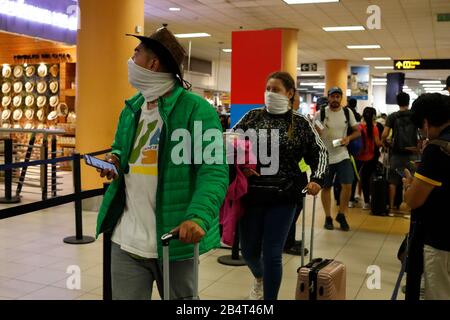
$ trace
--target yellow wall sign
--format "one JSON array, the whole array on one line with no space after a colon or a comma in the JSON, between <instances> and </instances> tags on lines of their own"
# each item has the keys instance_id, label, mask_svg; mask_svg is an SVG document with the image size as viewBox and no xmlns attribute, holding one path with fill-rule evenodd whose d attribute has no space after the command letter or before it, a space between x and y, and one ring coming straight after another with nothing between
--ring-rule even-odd
<instances>
[{"instance_id":1,"label":"yellow wall sign","mask_svg":"<svg viewBox=\"0 0 450 320\"><path fill-rule=\"evenodd\" d=\"M394 60L394 69L397 70L446 70L450 69L450 59L409 59L407 60Z\"/></svg>"}]
</instances>

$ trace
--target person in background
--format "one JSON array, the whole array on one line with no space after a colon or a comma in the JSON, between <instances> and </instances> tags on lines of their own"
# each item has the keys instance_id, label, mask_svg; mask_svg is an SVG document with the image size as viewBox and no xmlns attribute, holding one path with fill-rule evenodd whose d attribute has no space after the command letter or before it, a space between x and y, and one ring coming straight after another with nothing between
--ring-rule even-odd
<instances>
[{"instance_id":1,"label":"person in background","mask_svg":"<svg viewBox=\"0 0 450 320\"><path fill-rule=\"evenodd\" d=\"M417 160L418 156L417 144L418 146L417 128L411 120L411 114L409 107L410 98L408 94L401 91L397 96L397 100L400 110L392 114L387 118L385 127L382 136L382 141L384 146L389 149L389 170L388 174L389 190L389 204L391 212L393 214L397 186L403 184L399 173L410 166L411 161ZM388 138L390 129L392 129L392 142Z\"/></svg>"},{"instance_id":2,"label":"person in background","mask_svg":"<svg viewBox=\"0 0 450 320\"><path fill-rule=\"evenodd\" d=\"M341 89L337 87L333 87L328 92L328 96L329 106L322 111L316 113L315 122L317 130L321 136L327 148L329 155L329 170L326 176L321 198L326 217L324 227L328 230L334 230L333 220L331 214L331 190L335 177L340 182L342 190L341 189L339 210L335 220L339 222L341 230L349 232L350 228L345 215L348 209L348 204L351 194L351 188L354 176L354 171L347 148L350 141L360 136L358 129L357 123L352 112L348 112L348 121L344 109L341 105L343 94ZM320 129L317 125L317 121L321 122L323 129ZM352 133L347 135L350 126ZM321 112L323 115L323 122L322 117Z\"/></svg>"},{"instance_id":3,"label":"person in background","mask_svg":"<svg viewBox=\"0 0 450 320\"><path fill-rule=\"evenodd\" d=\"M357 100L354 98L350 98L348 101L347 106L353 113L354 116L356 121L359 122L361 121L361 114L358 113L357 108Z\"/></svg>"},{"instance_id":4,"label":"person in background","mask_svg":"<svg viewBox=\"0 0 450 320\"><path fill-rule=\"evenodd\" d=\"M430 141L438 139L443 143L447 143L447 147L436 145L432 143L428 143L423 152L422 159L413 177L407 168L404 175L403 184L405 192L405 201L413 211L411 219L417 219L416 226L421 226L413 232L419 237L419 242L423 243L423 274L425 282L425 300L450 300L450 234L448 229L450 225L450 217L448 209L448 204L450 192L450 172L449 168L450 158L450 151L448 147L450 140L450 97L436 93L422 95L412 104L412 119L424 137ZM417 250L422 250L422 248L413 248ZM412 260L411 265L417 262Z\"/></svg>"},{"instance_id":5,"label":"person in background","mask_svg":"<svg viewBox=\"0 0 450 320\"><path fill-rule=\"evenodd\" d=\"M363 122L359 124L359 128L362 138L363 147L360 153L356 156L357 166L361 180L360 181L364 199L363 210L370 210L370 179L373 173L375 172L378 160L376 156L376 151L381 145L378 129L375 123L376 110L371 107L366 107L363 112Z\"/></svg>"},{"instance_id":6,"label":"person in background","mask_svg":"<svg viewBox=\"0 0 450 320\"><path fill-rule=\"evenodd\" d=\"M199 243L200 255L220 246L219 229L219 210L228 187L228 170L225 155L219 164L208 157L195 164L175 163L172 154L178 144L172 139L172 134L179 128L194 128L194 122L201 122L203 131L209 130L222 131L216 112L205 99L187 90L181 73L185 52L173 34L167 28L161 28L148 37L136 36L141 42L128 62L129 83L137 90L136 95L127 101L119 119L111 153L106 160L116 166L118 175L112 170L101 170L101 176L114 180L106 191L98 214L96 235L103 233L112 233L111 260L112 296L114 300L151 300L154 281L156 282L160 296L164 297L161 236L169 232L178 233L180 241L172 241L170 253L170 299L198 299L193 294L195 285L192 244ZM210 142L202 142L199 152L212 147ZM224 150L222 138L217 143L218 150Z\"/></svg>"},{"instance_id":7,"label":"person in background","mask_svg":"<svg viewBox=\"0 0 450 320\"><path fill-rule=\"evenodd\" d=\"M310 166L312 171L309 182L306 187L308 194L315 195L320 191L327 166L327 151L319 136L310 123L304 116L293 111L292 106L295 94L295 81L289 73L283 72L276 72L269 75L266 83L265 100L265 107L251 110L243 116L233 128L237 133L240 128L244 132L250 129L255 130L258 137L263 135L271 138L273 133L279 137L279 152L272 157L278 164L278 171L272 175L262 175L266 166L258 154L256 171L249 169L243 172L248 178L250 187L246 197L246 211L240 220L240 234L242 254L255 280L250 292L250 299L257 300L261 299L270 300L277 299L282 277L282 254L285 242L295 214L299 196L302 191L302 174L299 168L299 163L303 157ZM257 192L269 184L269 191L265 191L263 196ZM259 142L257 151L263 146ZM277 191L270 193L273 188ZM257 187L252 190L251 185Z\"/></svg>"},{"instance_id":8,"label":"person in background","mask_svg":"<svg viewBox=\"0 0 450 320\"><path fill-rule=\"evenodd\" d=\"M317 99L316 106L316 112L320 111L322 109L320 108L325 108L328 104L328 98L326 96L322 96Z\"/></svg>"},{"instance_id":9,"label":"person in background","mask_svg":"<svg viewBox=\"0 0 450 320\"><path fill-rule=\"evenodd\" d=\"M446 89L446 95L449 95L450 93L450 76L448 76L446 80L446 86L445 91Z\"/></svg>"}]
</instances>

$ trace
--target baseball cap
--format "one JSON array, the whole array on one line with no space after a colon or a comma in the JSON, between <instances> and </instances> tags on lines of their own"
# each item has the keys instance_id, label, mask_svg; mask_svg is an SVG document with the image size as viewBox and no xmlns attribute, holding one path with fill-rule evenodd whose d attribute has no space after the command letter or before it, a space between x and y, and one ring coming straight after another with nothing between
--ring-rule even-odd
<instances>
[{"instance_id":1,"label":"baseball cap","mask_svg":"<svg viewBox=\"0 0 450 320\"><path fill-rule=\"evenodd\" d=\"M335 93L339 93L341 95L343 94L341 89L338 87L333 87L329 89L328 92L328 96L329 96Z\"/></svg>"}]
</instances>

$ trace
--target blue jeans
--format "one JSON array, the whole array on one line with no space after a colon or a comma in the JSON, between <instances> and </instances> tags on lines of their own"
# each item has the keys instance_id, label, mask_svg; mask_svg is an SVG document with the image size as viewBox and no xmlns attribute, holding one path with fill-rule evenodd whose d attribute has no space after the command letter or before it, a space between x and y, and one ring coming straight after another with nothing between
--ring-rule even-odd
<instances>
[{"instance_id":1,"label":"blue jeans","mask_svg":"<svg viewBox=\"0 0 450 320\"><path fill-rule=\"evenodd\" d=\"M240 238L242 255L255 278L263 278L264 296L264 300L276 300L281 283L282 275L282 253L287 236L294 217L296 207L294 203L287 205L277 205L261 207L255 206L249 207L240 220Z\"/></svg>"}]
</instances>

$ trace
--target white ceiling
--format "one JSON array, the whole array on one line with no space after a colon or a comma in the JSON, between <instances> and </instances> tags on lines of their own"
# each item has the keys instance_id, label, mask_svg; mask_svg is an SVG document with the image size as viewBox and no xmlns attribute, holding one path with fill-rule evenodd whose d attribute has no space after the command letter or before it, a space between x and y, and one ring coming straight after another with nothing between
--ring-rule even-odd
<instances>
[{"instance_id":1,"label":"white ceiling","mask_svg":"<svg viewBox=\"0 0 450 320\"><path fill-rule=\"evenodd\" d=\"M173 33L208 32L212 37L192 39L192 56L207 59L217 59L221 48L231 48L231 31L246 30L256 30L282 27L299 29L299 49L298 53L299 63L318 63L319 69L323 73L325 59L348 59L350 64L362 65L392 65L392 61L363 61L362 57L389 56L395 59L436 59L450 58L450 22L437 22L436 13L450 13L450 0L342 0L338 3L295 5L289 5L280 0L145 0L146 34L149 34L165 22ZM369 16L366 12L369 5L378 5L381 9L381 29L349 32L326 32L321 29L325 26L365 25ZM428 77L445 79L450 71L417 71L407 72L407 77L424 78ZM350 50L345 47L350 44L379 44L382 49L370 50ZM371 72L375 75L383 75L387 70L376 70L372 68ZM169 7L178 7L182 10L178 12L168 11ZM230 54L221 53L221 59L230 59ZM190 40L182 39L182 44L187 48Z\"/></svg>"}]
</instances>

